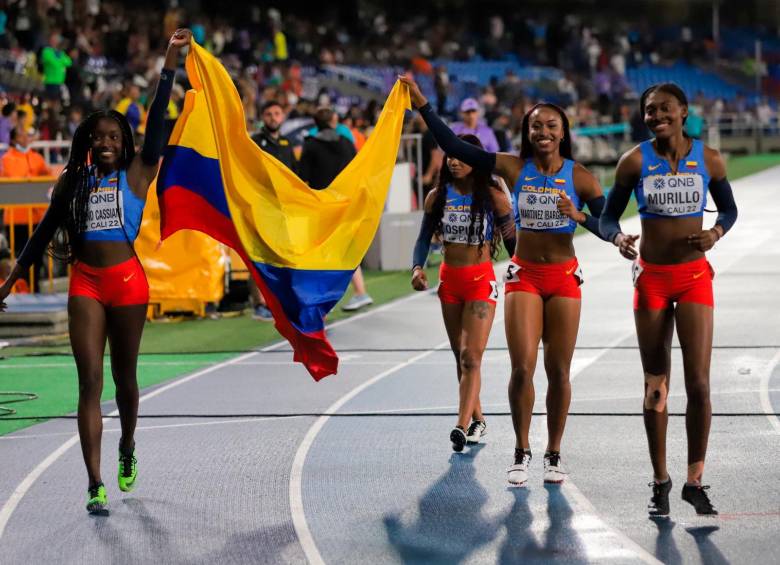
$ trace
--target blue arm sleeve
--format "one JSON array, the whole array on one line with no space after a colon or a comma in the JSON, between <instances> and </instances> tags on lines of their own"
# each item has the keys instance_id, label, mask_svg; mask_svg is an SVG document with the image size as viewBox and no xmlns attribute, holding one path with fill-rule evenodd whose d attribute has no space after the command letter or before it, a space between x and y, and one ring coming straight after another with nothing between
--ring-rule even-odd
<instances>
[{"instance_id":1,"label":"blue arm sleeve","mask_svg":"<svg viewBox=\"0 0 780 565\"><path fill-rule=\"evenodd\" d=\"M614 243L615 237L622 231L619 223L619 219L626 207L630 199L632 192L631 188L615 184L609 193L606 199L606 203L599 219L599 230L603 239L606 241Z\"/></svg>"},{"instance_id":2,"label":"blue arm sleeve","mask_svg":"<svg viewBox=\"0 0 780 565\"><path fill-rule=\"evenodd\" d=\"M709 190L716 205L718 210L718 215L716 221L716 225L720 225L724 234L729 231L736 221L738 214L738 210L733 197L733 192L729 181L725 178L717 180L711 180L709 184Z\"/></svg>"},{"instance_id":3,"label":"blue arm sleeve","mask_svg":"<svg viewBox=\"0 0 780 565\"><path fill-rule=\"evenodd\" d=\"M165 141L164 136L165 132L164 119L174 81L175 71L164 68L161 72L155 95L148 113L144 143L141 152L141 157L144 164L151 166L157 164L161 155Z\"/></svg>"},{"instance_id":4,"label":"blue arm sleeve","mask_svg":"<svg viewBox=\"0 0 780 565\"><path fill-rule=\"evenodd\" d=\"M436 227L437 222L432 215L426 212L423 217L418 237L414 248L413 255L412 268L418 266L425 267L430 247L430 243Z\"/></svg>"},{"instance_id":5,"label":"blue arm sleeve","mask_svg":"<svg viewBox=\"0 0 780 565\"><path fill-rule=\"evenodd\" d=\"M458 138L446 124L440 119L429 103L419 109L420 113L441 149L448 155L457 159L474 168L490 172L494 170L496 162L496 153L485 151Z\"/></svg>"},{"instance_id":6,"label":"blue arm sleeve","mask_svg":"<svg viewBox=\"0 0 780 565\"><path fill-rule=\"evenodd\" d=\"M36 228L17 259L17 263L25 269L29 268L35 261L38 258L42 256L56 231L62 223L68 211L68 205L61 198L53 197L50 205L40 223Z\"/></svg>"},{"instance_id":7,"label":"blue arm sleeve","mask_svg":"<svg viewBox=\"0 0 780 565\"><path fill-rule=\"evenodd\" d=\"M604 196L600 196L587 201L585 202L591 214L585 214L586 219L581 225L586 229L601 239L606 240L604 236L601 233L599 227L599 219L601 216L606 200Z\"/></svg>"}]
</instances>

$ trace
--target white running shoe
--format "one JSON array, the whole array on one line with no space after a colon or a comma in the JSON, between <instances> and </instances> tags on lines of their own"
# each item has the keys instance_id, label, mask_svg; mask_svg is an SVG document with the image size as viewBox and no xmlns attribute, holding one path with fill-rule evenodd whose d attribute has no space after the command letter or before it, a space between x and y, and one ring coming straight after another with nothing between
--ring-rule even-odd
<instances>
[{"instance_id":1,"label":"white running shoe","mask_svg":"<svg viewBox=\"0 0 780 565\"><path fill-rule=\"evenodd\" d=\"M516 449L515 452L515 463L508 468L507 473L508 482L514 486L525 486L527 482L529 465L532 458L531 453Z\"/></svg>"},{"instance_id":2,"label":"white running shoe","mask_svg":"<svg viewBox=\"0 0 780 565\"><path fill-rule=\"evenodd\" d=\"M560 453L556 452L546 453L544 457L544 482L558 484L563 483L568 473L563 467L561 460Z\"/></svg>"},{"instance_id":3,"label":"white running shoe","mask_svg":"<svg viewBox=\"0 0 780 565\"><path fill-rule=\"evenodd\" d=\"M486 435L486 424L485 420L474 420L470 425L467 431L467 444L479 444L481 437Z\"/></svg>"},{"instance_id":4,"label":"white running shoe","mask_svg":"<svg viewBox=\"0 0 780 565\"><path fill-rule=\"evenodd\" d=\"M367 293L362 295L353 295L351 299L347 303L342 306L342 311L356 311L362 308L373 304L373 300Z\"/></svg>"}]
</instances>

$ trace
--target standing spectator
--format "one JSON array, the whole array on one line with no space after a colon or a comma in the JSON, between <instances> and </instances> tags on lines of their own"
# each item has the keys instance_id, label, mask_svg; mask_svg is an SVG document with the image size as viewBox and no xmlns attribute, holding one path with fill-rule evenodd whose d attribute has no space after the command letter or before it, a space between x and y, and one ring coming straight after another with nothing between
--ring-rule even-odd
<instances>
[{"instance_id":1,"label":"standing spectator","mask_svg":"<svg viewBox=\"0 0 780 565\"><path fill-rule=\"evenodd\" d=\"M299 169L301 178L312 188L316 190L327 188L330 184L355 156L356 152L354 145L343 136L339 135L335 130L339 118L332 109L325 107L320 107L316 112L314 117L317 134L307 137L303 145ZM352 298L341 308L346 311L354 311L373 303L373 299L367 294L360 266L359 265L352 277L354 292Z\"/></svg>"},{"instance_id":2,"label":"standing spectator","mask_svg":"<svg viewBox=\"0 0 780 565\"><path fill-rule=\"evenodd\" d=\"M285 115L281 106L277 101L272 100L266 103L261 109L262 127L258 132L251 136L252 140L262 149L277 159L290 169L296 171L297 165L291 141L280 133L280 129L285 119ZM253 308L253 319L267 321L273 321L273 316L257 286L251 276L248 280L250 302Z\"/></svg>"},{"instance_id":3,"label":"standing spectator","mask_svg":"<svg viewBox=\"0 0 780 565\"><path fill-rule=\"evenodd\" d=\"M291 170L295 171L297 166L292 143L289 139L280 133L280 129L285 120L284 112L280 103L275 100L271 100L263 105L261 112L261 117L263 125L259 131L252 136L252 140L262 149L273 156L280 161Z\"/></svg>"},{"instance_id":4,"label":"standing spectator","mask_svg":"<svg viewBox=\"0 0 780 565\"><path fill-rule=\"evenodd\" d=\"M449 93L450 85L449 75L445 66L438 66L435 71L434 86L436 97L437 112L441 115L446 115L446 110L447 98Z\"/></svg>"},{"instance_id":5,"label":"standing spectator","mask_svg":"<svg viewBox=\"0 0 780 565\"><path fill-rule=\"evenodd\" d=\"M66 76L67 70L72 64L71 58L61 49L62 39L59 31L53 31L49 36L49 42L48 46L43 48L40 55L43 74L44 89L46 97L50 99L61 99Z\"/></svg>"},{"instance_id":6,"label":"standing spectator","mask_svg":"<svg viewBox=\"0 0 780 565\"><path fill-rule=\"evenodd\" d=\"M488 125L478 119L481 108L478 102L473 98L465 98L460 105L460 110L462 121L453 123L451 127L452 131L457 135L463 135L468 134L475 135L480 141L485 151L490 152L499 152L499 146L493 131Z\"/></svg>"},{"instance_id":7,"label":"standing spectator","mask_svg":"<svg viewBox=\"0 0 780 565\"><path fill-rule=\"evenodd\" d=\"M345 137L336 132L337 116L333 110L326 107L320 107L316 112L314 118L317 133L306 138L303 145L299 167L299 176L312 188L318 190L326 188L330 183L352 159L356 153L354 145Z\"/></svg>"},{"instance_id":8,"label":"standing spectator","mask_svg":"<svg viewBox=\"0 0 780 565\"><path fill-rule=\"evenodd\" d=\"M136 82L127 81L125 88L125 96L117 103L116 110L126 116L131 127L134 133L143 133L141 126L145 123L145 112L143 107L139 101L141 94L140 86Z\"/></svg>"}]
</instances>

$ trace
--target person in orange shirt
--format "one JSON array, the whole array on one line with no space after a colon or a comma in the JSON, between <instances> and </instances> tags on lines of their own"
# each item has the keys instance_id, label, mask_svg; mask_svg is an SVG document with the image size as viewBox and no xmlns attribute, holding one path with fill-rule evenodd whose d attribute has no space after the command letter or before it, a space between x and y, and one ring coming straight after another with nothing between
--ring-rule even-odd
<instances>
[{"instance_id":1,"label":"person in orange shirt","mask_svg":"<svg viewBox=\"0 0 780 565\"><path fill-rule=\"evenodd\" d=\"M27 130L19 125L10 132L10 147L0 159L0 177L7 178L27 178L52 176L52 173L41 154L29 148L30 136ZM11 214L7 209L4 214L4 224L14 231L14 249L17 255L20 253L30 236L29 224L30 218L34 228L41 220L45 211L44 207L29 208L16 206ZM29 281L31 288L38 290L38 280L43 264L43 256L34 260L34 274L33 279Z\"/></svg>"},{"instance_id":2,"label":"person in orange shirt","mask_svg":"<svg viewBox=\"0 0 780 565\"><path fill-rule=\"evenodd\" d=\"M0 159L0 177L26 178L40 176L51 176L52 173L41 154L29 148L30 136L26 129L18 126L10 131L10 147Z\"/></svg>"}]
</instances>

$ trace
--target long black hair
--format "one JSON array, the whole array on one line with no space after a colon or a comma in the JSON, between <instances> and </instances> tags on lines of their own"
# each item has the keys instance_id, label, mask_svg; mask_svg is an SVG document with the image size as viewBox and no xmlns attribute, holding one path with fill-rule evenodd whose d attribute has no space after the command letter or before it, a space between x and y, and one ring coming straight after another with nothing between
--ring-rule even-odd
<instances>
[{"instance_id":1,"label":"long black hair","mask_svg":"<svg viewBox=\"0 0 780 565\"><path fill-rule=\"evenodd\" d=\"M73 244L86 229L88 218L88 204L94 176L92 149L92 137L99 121L103 119L112 120L118 124L122 135L122 150L117 163L117 169L127 169L135 155L134 137L127 118L122 114L114 110L102 110L90 114L76 129L71 146L69 158L61 180L51 199L64 199L68 212L60 229L60 235L54 238L54 243L50 248L50 253L56 258L72 262L74 258ZM117 216L121 219L121 213Z\"/></svg>"},{"instance_id":2,"label":"long black hair","mask_svg":"<svg viewBox=\"0 0 780 565\"><path fill-rule=\"evenodd\" d=\"M548 108L558 113L561 119L563 128L563 136L560 141L559 150L560 155L566 159L573 160L571 138L569 121L563 109L553 103L543 102L535 105L523 116L521 132L521 146L520 157L526 160L533 158L533 146L530 140L530 117L533 112L540 108Z\"/></svg>"},{"instance_id":3,"label":"long black hair","mask_svg":"<svg viewBox=\"0 0 780 565\"><path fill-rule=\"evenodd\" d=\"M687 97L681 87L674 83L668 82L651 85L643 92L640 98L640 114L644 120L647 97L656 92L662 92L670 95L676 98L682 106L688 107L688 102ZM686 124L687 116L683 118L683 124ZM687 133L683 130L684 135L687 137Z\"/></svg>"},{"instance_id":4,"label":"long black hair","mask_svg":"<svg viewBox=\"0 0 780 565\"><path fill-rule=\"evenodd\" d=\"M480 254L485 243L485 222L495 217L493 203L490 191L496 189L497 185L489 171L473 168L468 177L472 178L472 203L470 209L470 220L468 230L468 238L477 235L479 241L478 250ZM436 186L437 191L431 214L437 219L437 226L436 231L441 234L443 229L442 222L447 196L447 186L453 183L454 178L446 163L450 155L445 155ZM491 256L495 259L497 255L500 236L499 230L493 229L493 239L489 242ZM478 147L483 147L480 141L474 134L464 134L457 136L462 140Z\"/></svg>"}]
</instances>

